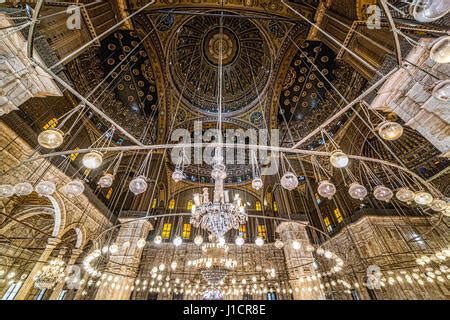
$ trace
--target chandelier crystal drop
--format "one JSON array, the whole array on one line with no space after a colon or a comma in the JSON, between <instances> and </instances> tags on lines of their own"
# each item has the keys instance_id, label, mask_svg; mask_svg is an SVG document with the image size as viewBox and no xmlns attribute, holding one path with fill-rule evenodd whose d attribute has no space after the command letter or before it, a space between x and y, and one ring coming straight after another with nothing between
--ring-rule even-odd
<instances>
[{"instance_id":1,"label":"chandelier crystal drop","mask_svg":"<svg viewBox=\"0 0 450 320\"><path fill-rule=\"evenodd\" d=\"M444 36L440 38L439 38L433 45L430 52L430 58L437 63L443 64L448 63L450 62L450 36Z\"/></svg>"},{"instance_id":2,"label":"chandelier crystal drop","mask_svg":"<svg viewBox=\"0 0 450 320\"><path fill-rule=\"evenodd\" d=\"M239 238L238 236L235 240L235 244L238 246L240 246L244 245L245 241L244 238L239 236Z\"/></svg>"},{"instance_id":3,"label":"chandelier crystal drop","mask_svg":"<svg viewBox=\"0 0 450 320\"><path fill-rule=\"evenodd\" d=\"M178 236L174 238L173 243L174 245L178 247L179 246L183 243L183 241L181 237L179 236Z\"/></svg>"},{"instance_id":4,"label":"chandelier crystal drop","mask_svg":"<svg viewBox=\"0 0 450 320\"><path fill-rule=\"evenodd\" d=\"M278 249L282 249L284 246L284 244L282 240L278 239L277 239L274 244L274 246Z\"/></svg>"},{"instance_id":5,"label":"chandelier crystal drop","mask_svg":"<svg viewBox=\"0 0 450 320\"><path fill-rule=\"evenodd\" d=\"M153 241L156 245L158 245L162 243L162 237L159 235L155 236L155 237Z\"/></svg>"},{"instance_id":6,"label":"chandelier crystal drop","mask_svg":"<svg viewBox=\"0 0 450 320\"><path fill-rule=\"evenodd\" d=\"M443 102L450 102L450 80L446 80L438 83L434 88L432 93L433 97Z\"/></svg>"},{"instance_id":7,"label":"chandelier crystal drop","mask_svg":"<svg viewBox=\"0 0 450 320\"><path fill-rule=\"evenodd\" d=\"M404 129L401 125L395 122L388 121L384 121L386 122L381 123L378 130L379 130L379 134L382 139L389 141L394 141L399 139L403 134Z\"/></svg>"},{"instance_id":8,"label":"chandelier crystal drop","mask_svg":"<svg viewBox=\"0 0 450 320\"><path fill-rule=\"evenodd\" d=\"M282 187L290 191L291 191L297 188L299 184L298 177L294 174L291 172L286 172L282 177L280 182L281 182Z\"/></svg>"},{"instance_id":9,"label":"chandelier crystal drop","mask_svg":"<svg viewBox=\"0 0 450 320\"><path fill-rule=\"evenodd\" d=\"M96 151L91 151L83 156L82 161L83 165L88 169L94 170L101 166L103 161L103 157L101 153Z\"/></svg>"},{"instance_id":10,"label":"chandelier crystal drop","mask_svg":"<svg viewBox=\"0 0 450 320\"><path fill-rule=\"evenodd\" d=\"M138 195L144 193L147 189L148 185L144 176L140 176L131 180L129 185L129 189L133 194Z\"/></svg>"},{"instance_id":11,"label":"chandelier crystal drop","mask_svg":"<svg viewBox=\"0 0 450 320\"><path fill-rule=\"evenodd\" d=\"M49 196L53 194L56 190L56 185L54 182L50 181L41 181L35 186L35 190L38 194L40 196Z\"/></svg>"},{"instance_id":12,"label":"chandelier crystal drop","mask_svg":"<svg viewBox=\"0 0 450 320\"><path fill-rule=\"evenodd\" d=\"M175 181L177 183L183 180L184 178L184 173L179 169L177 169L173 172L172 177L173 181Z\"/></svg>"},{"instance_id":13,"label":"chandelier crystal drop","mask_svg":"<svg viewBox=\"0 0 450 320\"><path fill-rule=\"evenodd\" d=\"M331 165L336 168L344 168L348 166L349 160L348 156L343 152L340 150L336 150L331 153L330 160Z\"/></svg>"},{"instance_id":14,"label":"chandelier crystal drop","mask_svg":"<svg viewBox=\"0 0 450 320\"><path fill-rule=\"evenodd\" d=\"M443 200L439 199L435 199L429 204L430 208L434 211L440 212L445 210L447 207L447 202Z\"/></svg>"},{"instance_id":15,"label":"chandelier crystal drop","mask_svg":"<svg viewBox=\"0 0 450 320\"><path fill-rule=\"evenodd\" d=\"M108 173L106 173L99 179L98 184L101 188L110 188L112 185L114 181L114 177L112 174Z\"/></svg>"},{"instance_id":16,"label":"chandelier crystal drop","mask_svg":"<svg viewBox=\"0 0 450 320\"><path fill-rule=\"evenodd\" d=\"M432 204L430 203L434 200L433 199L432 195L428 193L423 191L419 191L414 194L414 202L419 205L423 205L421 206Z\"/></svg>"},{"instance_id":17,"label":"chandelier crystal drop","mask_svg":"<svg viewBox=\"0 0 450 320\"><path fill-rule=\"evenodd\" d=\"M449 12L450 6L448 3L448 0L416 0L411 3L410 11L416 20L423 23L427 23L435 21L445 16Z\"/></svg>"},{"instance_id":18,"label":"chandelier crystal drop","mask_svg":"<svg viewBox=\"0 0 450 320\"><path fill-rule=\"evenodd\" d=\"M3 184L5 185L0 185L0 198L8 198L14 195L14 188L13 186L8 184Z\"/></svg>"},{"instance_id":19,"label":"chandelier crystal drop","mask_svg":"<svg viewBox=\"0 0 450 320\"><path fill-rule=\"evenodd\" d=\"M53 149L57 148L62 145L62 144L64 140L64 135L62 131L58 129L54 128L50 128L40 133L38 137L38 144L47 149Z\"/></svg>"},{"instance_id":20,"label":"chandelier crystal drop","mask_svg":"<svg viewBox=\"0 0 450 320\"><path fill-rule=\"evenodd\" d=\"M393 195L393 194L392 190L382 185L378 185L380 186L375 187L373 192L374 196L377 200L388 202L392 199Z\"/></svg>"},{"instance_id":21,"label":"chandelier crystal drop","mask_svg":"<svg viewBox=\"0 0 450 320\"><path fill-rule=\"evenodd\" d=\"M194 244L198 246L202 245L204 240L202 236L201 235L197 235L194 239Z\"/></svg>"},{"instance_id":22,"label":"chandelier crystal drop","mask_svg":"<svg viewBox=\"0 0 450 320\"><path fill-rule=\"evenodd\" d=\"M261 178L259 177L257 177L252 180L252 187L253 189L258 191L259 190L263 187L263 182Z\"/></svg>"},{"instance_id":23,"label":"chandelier crystal drop","mask_svg":"<svg viewBox=\"0 0 450 320\"><path fill-rule=\"evenodd\" d=\"M263 238L258 236L255 240L255 244L259 247L263 246L264 244L264 240Z\"/></svg>"},{"instance_id":24,"label":"chandelier crystal drop","mask_svg":"<svg viewBox=\"0 0 450 320\"><path fill-rule=\"evenodd\" d=\"M336 188L335 185L327 180L324 180L320 182L317 190L318 190L319 195L320 195L325 198L332 199L336 192Z\"/></svg>"},{"instance_id":25,"label":"chandelier crystal drop","mask_svg":"<svg viewBox=\"0 0 450 320\"><path fill-rule=\"evenodd\" d=\"M411 203L414 199L414 192L409 189L405 187L404 188L400 188L396 193L396 198L400 201L406 203Z\"/></svg>"},{"instance_id":26,"label":"chandelier crystal drop","mask_svg":"<svg viewBox=\"0 0 450 320\"><path fill-rule=\"evenodd\" d=\"M32 193L33 191L33 187L30 183L26 182L21 182L23 183L19 183L14 186L14 193L18 196L26 196ZM1 194L0 196L1 198Z\"/></svg>"},{"instance_id":27,"label":"chandelier crystal drop","mask_svg":"<svg viewBox=\"0 0 450 320\"><path fill-rule=\"evenodd\" d=\"M226 166L222 163L216 163L213 168L213 169L211 173L211 177L215 180L223 180L227 177L226 170Z\"/></svg>"},{"instance_id":28,"label":"chandelier crystal drop","mask_svg":"<svg viewBox=\"0 0 450 320\"><path fill-rule=\"evenodd\" d=\"M366 196L367 196L368 193L367 188L357 182L354 182L350 184L349 189L349 194L353 199L357 199L358 200L363 201Z\"/></svg>"},{"instance_id":29,"label":"chandelier crystal drop","mask_svg":"<svg viewBox=\"0 0 450 320\"><path fill-rule=\"evenodd\" d=\"M82 195L85 189L83 182L78 179L76 179L68 183L64 186L64 191L68 196L70 198L76 197Z\"/></svg>"}]
</instances>

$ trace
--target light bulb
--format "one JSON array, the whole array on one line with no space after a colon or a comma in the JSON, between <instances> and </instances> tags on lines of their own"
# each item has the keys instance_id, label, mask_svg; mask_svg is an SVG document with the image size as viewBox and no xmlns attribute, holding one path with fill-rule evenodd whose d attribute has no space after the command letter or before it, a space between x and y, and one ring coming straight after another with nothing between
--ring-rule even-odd
<instances>
[{"instance_id":1,"label":"light bulb","mask_svg":"<svg viewBox=\"0 0 450 320\"><path fill-rule=\"evenodd\" d=\"M194 244L197 244L195 245L200 246L203 242L203 237L201 235L197 235L194 239Z\"/></svg>"},{"instance_id":2,"label":"light bulb","mask_svg":"<svg viewBox=\"0 0 450 320\"><path fill-rule=\"evenodd\" d=\"M408 203L412 202L414 199L414 192L409 189L405 187L404 188L400 188L396 193L396 197L399 201L403 202Z\"/></svg>"},{"instance_id":3,"label":"light bulb","mask_svg":"<svg viewBox=\"0 0 450 320\"><path fill-rule=\"evenodd\" d=\"M139 239L137 243L137 247L139 248L143 248L146 244L146 240L144 239Z\"/></svg>"},{"instance_id":4,"label":"light bulb","mask_svg":"<svg viewBox=\"0 0 450 320\"><path fill-rule=\"evenodd\" d=\"M447 206L447 202L443 200L439 199L434 199L430 204L430 208L435 211L440 212L445 210Z\"/></svg>"},{"instance_id":5,"label":"light bulb","mask_svg":"<svg viewBox=\"0 0 450 320\"><path fill-rule=\"evenodd\" d=\"M393 194L392 190L382 185L375 187L374 192L373 191L374 197L378 200L388 202L392 199L393 195Z\"/></svg>"},{"instance_id":6,"label":"light bulb","mask_svg":"<svg viewBox=\"0 0 450 320\"><path fill-rule=\"evenodd\" d=\"M295 240L292 242L292 248L295 250L300 250L301 246L301 243L299 241Z\"/></svg>"},{"instance_id":7,"label":"light bulb","mask_svg":"<svg viewBox=\"0 0 450 320\"><path fill-rule=\"evenodd\" d=\"M103 158L102 154L96 151L91 151L83 156L82 161L83 165L88 169L92 169L90 170L96 169L101 166L102 162L103 162Z\"/></svg>"},{"instance_id":8,"label":"light bulb","mask_svg":"<svg viewBox=\"0 0 450 320\"><path fill-rule=\"evenodd\" d=\"M184 179L184 175L182 171L178 169L177 169L173 172L172 177L172 179L177 183L183 180Z\"/></svg>"},{"instance_id":9,"label":"light bulb","mask_svg":"<svg viewBox=\"0 0 450 320\"><path fill-rule=\"evenodd\" d=\"M263 187L263 182L261 178L257 177L252 180L252 188L258 191L259 190Z\"/></svg>"},{"instance_id":10,"label":"light bulb","mask_svg":"<svg viewBox=\"0 0 450 320\"><path fill-rule=\"evenodd\" d=\"M324 253L324 257L328 259L331 259L333 257L333 253L330 251L326 250Z\"/></svg>"},{"instance_id":11,"label":"light bulb","mask_svg":"<svg viewBox=\"0 0 450 320\"><path fill-rule=\"evenodd\" d=\"M109 247L109 251L111 254L115 254L117 253L119 249L117 245L118 244L113 244Z\"/></svg>"},{"instance_id":12,"label":"light bulb","mask_svg":"<svg viewBox=\"0 0 450 320\"><path fill-rule=\"evenodd\" d=\"M450 80L445 80L445 81L438 82L434 88L432 93L433 97L443 102L449 102L450 100Z\"/></svg>"},{"instance_id":13,"label":"light bulb","mask_svg":"<svg viewBox=\"0 0 450 320\"><path fill-rule=\"evenodd\" d=\"M349 161L349 159L347 155L343 152L340 150L337 150L333 151L330 157L330 163L336 168L344 168L348 165Z\"/></svg>"},{"instance_id":14,"label":"light bulb","mask_svg":"<svg viewBox=\"0 0 450 320\"><path fill-rule=\"evenodd\" d=\"M379 134L382 139L389 141L393 141L399 139L403 134L404 129L401 125L395 122L388 121L384 121L386 122L381 123L378 130L379 130Z\"/></svg>"},{"instance_id":15,"label":"light bulb","mask_svg":"<svg viewBox=\"0 0 450 320\"><path fill-rule=\"evenodd\" d=\"M264 244L264 239L261 237L257 237L255 240L255 244L259 247L263 246Z\"/></svg>"},{"instance_id":16,"label":"light bulb","mask_svg":"<svg viewBox=\"0 0 450 320\"><path fill-rule=\"evenodd\" d=\"M444 36L440 38L439 38L433 45L430 52L430 58L437 63L443 64L448 63L450 62L450 36Z\"/></svg>"},{"instance_id":17,"label":"light bulb","mask_svg":"<svg viewBox=\"0 0 450 320\"><path fill-rule=\"evenodd\" d=\"M349 189L349 195L354 199L359 199L361 202L367 196L368 192L366 188L362 185L356 182L354 182L350 184Z\"/></svg>"},{"instance_id":18,"label":"light bulb","mask_svg":"<svg viewBox=\"0 0 450 320\"><path fill-rule=\"evenodd\" d=\"M61 130L54 128L48 128L50 129L44 131L39 134L38 139L38 143L43 147L47 149L54 149L62 145L64 139L63 137L63 133Z\"/></svg>"},{"instance_id":19,"label":"light bulb","mask_svg":"<svg viewBox=\"0 0 450 320\"><path fill-rule=\"evenodd\" d=\"M155 237L153 241L156 245L158 245L162 243L162 237L159 235L155 236Z\"/></svg>"},{"instance_id":20,"label":"light bulb","mask_svg":"<svg viewBox=\"0 0 450 320\"><path fill-rule=\"evenodd\" d=\"M112 186L114 180L114 176L112 174L108 173L106 173L99 179L98 184L101 188L108 188Z\"/></svg>"},{"instance_id":21,"label":"light bulb","mask_svg":"<svg viewBox=\"0 0 450 320\"><path fill-rule=\"evenodd\" d=\"M13 186L8 184L3 184L5 185L0 185L0 198L6 198L10 197L14 195L14 188Z\"/></svg>"},{"instance_id":22,"label":"light bulb","mask_svg":"<svg viewBox=\"0 0 450 320\"><path fill-rule=\"evenodd\" d=\"M282 187L290 191L291 191L297 188L299 184L298 179L298 177L291 172L286 172L281 179L281 183Z\"/></svg>"},{"instance_id":23,"label":"light bulb","mask_svg":"<svg viewBox=\"0 0 450 320\"><path fill-rule=\"evenodd\" d=\"M336 192L336 188L335 185L327 180L324 180L320 182L317 190L320 196L330 199L334 196Z\"/></svg>"},{"instance_id":24,"label":"light bulb","mask_svg":"<svg viewBox=\"0 0 450 320\"><path fill-rule=\"evenodd\" d=\"M172 270L176 270L177 266L177 262L175 261L174 260L171 264L171 268Z\"/></svg>"},{"instance_id":25,"label":"light bulb","mask_svg":"<svg viewBox=\"0 0 450 320\"><path fill-rule=\"evenodd\" d=\"M70 198L79 196L84 192L85 188L83 182L78 179L76 179L68 183L64 186L64 191L68 196Z\"/></svg>"},{"instance_id":26,"label":"light bulb","mask_svg":"<svg viewBox=\"0 0 450 320\"><path fill-rule=\"evenodd\" d=\"M218 238L218 241L217 241L219 245L224 246L226 243L226 241L224 237L222 237Z\"/></svg>"},{"instance_id":27,"label":"light bulb","mask_svg":"<svg viewBox=\"0 0 450 320\"><path fill-rule=\"evenodd\" d=\"M433 197L429 193L421 191L417 192L416 192L414 196L414 201L419 205L428 205L433 201Z\"/></svg>"},{"instance_id":28,"label":"light bulb","mask_svg":"<svg viewBox=\"0 0 450 320\"><path fill-rule=\"evenodd\" d=\"M41 181L35 186L35 190L38 194L40 196L48 196L53 194L56 190L56 185L54 182L50 181Z\"/></svg>"},{"instance_id":29,"label":"light bulb","mask_svg":"<svg viewBox=\"0 0 450 320\"><path fill-rule=\"evenodd\" d=\"M445 16L449 11L450 7L447 0L420 0L412 2L411 6L410 11L416 20L420 22L427 23L435 21Z\"/></svg>"},{"instance_id":30,"label":"light bulb","mask_svg":"<svg viewBox=\"0 0 450 320\"><path fill-rule=\"evenodd\" d=\"M31 194L33 191L33 187L30 183L26 182L21 182L23 183L19 183L14 186L14 193L19 196L25 196ZM1 194L0 196L1 198Z\"/></svg>"},{"instance_id":31,"label":"light bulb","mask_svg":"<svg viewBox=\"0 0 450 320\"><path fill-rule=\"evenodd\" d=\"M129 186L129 190L136 195L141 194L145 192L148 186L146 180L144 176L140 176L131 180Z\"/></svg>"},{"instance_id":32,"label":"light bulb","mask_svg":"<svg viewBox=\"0 0 450 320\"><path fill-rule=\"evenodd\" d=\"M174 238L173 243L175 246L179 246L181 245L183 241L181 237L179 236L178 236Z\"/></svg>"},{"instance_id":33,"label":"light bulb","mask_svg":"<svg viewBox=\"0 0 450 320\"><path fill-rule=\"evenodd\" d=\"M237 237L235 240L235 244L238 246L240 246L244 245L245 241L242 237Z\"/></svg>"},{"instance_id":34,"label":"light bulb","mask_svg":"<svg viewBox=\"0 0 450 320\"><path fill-rule=\"evenodd\" d=\"M282 249L284 245L284 243L279 239L277 239L274 244L274 246L278 249Z\"/></svg>"}]
</instances>

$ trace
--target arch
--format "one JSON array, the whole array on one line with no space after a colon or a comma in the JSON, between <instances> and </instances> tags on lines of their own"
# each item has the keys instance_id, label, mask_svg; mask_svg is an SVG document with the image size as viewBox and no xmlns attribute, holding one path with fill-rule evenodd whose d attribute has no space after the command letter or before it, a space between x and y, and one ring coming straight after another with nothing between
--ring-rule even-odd
<instances>
[{"instance_id":1,"label":"arch","mask_svg":"<svg viewBox=\"0 0 450 320\"><path fill-rule=\"evenodd\" d=\"M83 248L87 241L86 237L87 231L86 233L86 228L78 223L73 223L65 228L61 234L61 238L71 230L74 230L77 236L76 241L75 248L78 249Z\"/></svg>"},{"instance_id":2,"label":"arch","mask_svg":"<svg viewBox=\"0 0 450 320\"><path fill-rule=\"evenodd\" d=\"M56 193L47 197L50 201L54 209L54 228L52 234L53 237L58 238L62 236L62 233L65 227L66 221L66 209L63 201L59 194Z\"/></svg>"}]
</instances>

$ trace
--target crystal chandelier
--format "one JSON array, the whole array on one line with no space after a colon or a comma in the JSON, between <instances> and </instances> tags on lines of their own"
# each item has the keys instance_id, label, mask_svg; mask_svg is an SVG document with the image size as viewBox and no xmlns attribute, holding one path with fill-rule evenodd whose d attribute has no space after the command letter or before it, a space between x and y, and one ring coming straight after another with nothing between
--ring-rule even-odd
<instances>
[{"instance_id":1,"label":"crystal chandelier","mask_svg":"<svg viewBox=\"0 0 450 320\"><path fill-rule=\"evenodd\" d=\"M51 261L48 265L44 266L40 272L34 277L35 286L40 289L52 289L58 282L62 281L65 275L65 266L64 268L65 262L58 258Z\"/></svg>"}]
</instances>

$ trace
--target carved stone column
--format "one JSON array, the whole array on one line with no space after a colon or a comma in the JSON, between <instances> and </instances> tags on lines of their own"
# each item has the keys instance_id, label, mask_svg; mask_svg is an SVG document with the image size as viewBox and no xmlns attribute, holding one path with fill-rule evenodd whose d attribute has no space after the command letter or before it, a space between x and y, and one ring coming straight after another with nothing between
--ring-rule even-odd
<instances>
[{"instance_id":1,"label":"carved stone column","mask_svg":"<svg viewBox=\"0 0 450 320\"><path fill-rule=\"evenodd\" d=\"M284 251L286 263L292 289L297 288L300 290L293 290L293 295L295 300L319 300L324 299L324 295L321 289L319 288L320 280L316 280L315 286L319 289L311 291L306 290L305 283L301 279L314 276L316 273L312 265L314 261L314 258L311 252L305 250L310 243L306 229L306 223L288 222L283 222L278 226L276 231L280 234L281 239L284 243ZM298 241L301 245L300 249L296 250L292 245L294 241ZM310 287L310 283L306 286Z\"/></svg>"},{"instance_id":2,"label":"carved stone column","mask_svg":"<svg viewBox=\"0 0 450 320\"><path fill-rule=\"evenodd\" d=\"M54 238L49 238L46 247L39 258L38 262L36 263L19 290L14 300L26 300L28 296L34 285L34 278L37 274L40 271L47 261L54 249L61 240Z\"/></svg>"},{"instance_id":3,"label":"carved stone column","mask_svg":"<svg viewBox=\"0 0 450 320\"><path fill-rule=\"evenodd\" d=\"M118 284L122 287L128 285L132 285L136 277L142 254L142 248L137 248L137 243L139 239L146 239L149 233L152 229L151 223L146 220L142 220L134 221L134 219L126 218L122 218L118 220L122 223L116 241L120 249L118 253L111 256L104 274L108 276L110 275L115 278L119 273L119 279L116 284ZM131 290L119 290L112 288L109 284L105 286L101 285L95 297L96 300L129 300L131 295ZM129 246L122 247L125 242L129 242Z\"/></svg>"},{"instance_id":4,"label":"carved stone column","mask_svg":"<svg viewBox=\"0 0 450 320\"><path fill-rule=\"evenodd\" d=\"M57 300L60 294L64 287L66 281L62 281L56 285L51 294L49 298L49 300ZM70 269L75 263L79 256L82 252L82 250L78 249L74 249L68 261L66 270L70 270Z\"/></svg>"}]
</instances>

